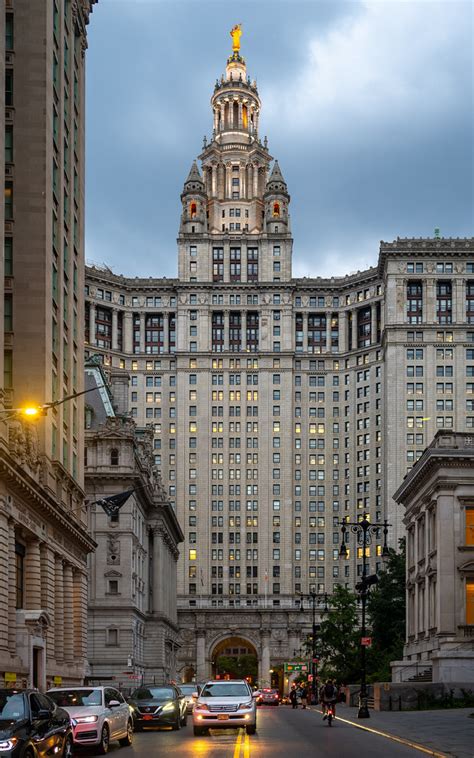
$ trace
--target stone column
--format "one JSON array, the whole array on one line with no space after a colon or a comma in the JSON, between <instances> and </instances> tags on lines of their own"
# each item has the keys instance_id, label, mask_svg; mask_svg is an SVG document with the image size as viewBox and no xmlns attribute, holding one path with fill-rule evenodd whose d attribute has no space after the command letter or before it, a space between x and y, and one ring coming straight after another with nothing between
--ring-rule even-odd
<instances>
[{"instance_id":1,"label":"stone column","mask_svg":"<svg viewBox=\"0 0 474 758\"><path fill-rule=\"evenodd\" d=\"M90 302L89 305L89 344L95 346L96 344L96 307L94 303Z\"/></svg>"},{"instance_id":2,"label":"stone column","mask_svg":"<svg viewBox=\"0 0 474 758\"><path fill-rule=\"evenodd\" d=\"M456 600L457 594L457 583L459 579L457 575L457 549L455 543L455 531L453 527L453 514L455 510L453 506L454 492L443 492L438 496L436 513L437 523L437 590L438 601L437 614L437 625L438 635L455 634L457 630Z\"/></svg>"},{"instance_id":3,"label":"stone column","mask_svg":"<svg viewBox=\"0 0 474 758\"><path fill-rule=\"evenodd\" d=\"M303 353L308 353L308 315L307 311L302 313L303 327ZM294 336L296 333L296 324L293 330Z\"/></svg>"},{"instance_id":4,"label":"stone column","mask_svg":"<svg viewBox=\"0 0 474 758\"><path fill-rule=\"evenodd\" d=\"M245 352L247 345L247 311L241 311L241 352Z\"/></svg>"},{"instance_id":5,"label":"stone column","mask_svg":"<svg viewBox=\"0 0 474 758\"><path fill-rule=\"evenodd\" d=\"M33 537L27 544L25 559L25 608L29 610L41 610L41 573L40 544L39 539Z\"/></svg>"},{"instance_id":6,"label":"stone column","mask_svg":"<svg viewBox=\"0 0 474 758\"><path fill-rule=\"evenodd\" d=\"M196 681L205 681L208 675L206 661L205 647L206 635L205 630L198 629L200 630L196 630Z\"/></svg>"},{"instance_id":7,"label":"stone column","mask_svg":"<svg viewBox=\"0 0 474 758\"><path fill-rule=\"evenodd\" d=\"M376 303L372 303L371 306L371 344L377 344L377 308Z\"/></svg>"},{"instance_id":8,"label":"stone column","mask_svg":"<svg viewBox=\"0 0 474 758\"><path fill-rule=\"evenodd\" d=\"M217 195L219 200L223 200L225 192L225 168L223 163L219 163L217 170L217 177L218 181L217 190Z\"/></svg>"},{"instance_id":9,"label":"stone column","mask_svg":"<svg viewBox=\"0 0 474 758\"><path fill-rule=\"evenodd\" d=\"M243 106L242 101L239 100L238 105L238 128L241 129L243 128Z\"/></svg>"},{"instance_id":10,"label":"stone column","mask_svg":"<svg viewBox=\"0 0 474 758\"><path fill-rule=\"evenodd\" d=\"M163 550L161 534L161 529L158 525L152 528L153 534L153 544L152 567L152 585L153 607L153 613L157 613L164 610L162 607L160 588L162 592L164 586L163 581Z\"/></svg>"},{"instance_id":11,"label":"stone column","mask_svg":"<svg viewBox=\"0 0 474 758\"><path fill-rule=\"evenodd\" d=\"M339 311L339 353L347 352L347 311Z\"/></svg>"},{"instance_id":12,"label":"stone column","mask_svg":"<svg viewBox=\"0 0 474 758\"><path fill-rule=\"evenodd\" d=\"M8 619L9 593L8 589L9 585L9 521L6 513L0 512L0 650L6 650L8 647Z\"/></svg>"},{"instance_id":13,"label":"stone column","mask_svg":"<svg viewBox=\"0 0 474 758\"><path fill-rule=\"evenodd\" d=\"M453 281L453 322L461 324L466 322L465 299L465 290L466 280L462 279L457 279Z\"/></svg>"},{"instance_id":14,"label":"stone column","mask_svg":"<svg viewBox=\"0 0 474 758\"><path fill-rule=\"evenodd\" d=\"M55 634L55 655L56 661L62 661L64 658L64 625L64 586L63 561L61 556L56 555L55 560L55 614L54 618Z\"/></svg>"},{"instance_id":15,"label":"stone column","mask_svg":"<svg viewBox=\"0 0 474 758\"><path fill-rule=\"evenodd\" d=\"M116 308L112 308L112 350L118 350L118 312Z\"/></svg>"},{"instance_id":16,"label":"stone column","mask_svg":"<svg viewBox=\"0 0 474 758\"><path fill-rule=\"evenodd\" d=\"M74 658L74 652L73 637L74 627L73 604L73 580L72 567L68 562L64 566L64 659L68 662L73 662Z\"/></svg>"},{"instance_id":17,"label":"stone column","mask_svg":"<svg viewBox=\"0 0 474 758\"><path fill-rule=\"evenodd\" d=\"M357 315L358 317L358 310L354 309L352 312L352 350L357 349L358 345L357 332L358 320Z\"/></svg>"},{"instance_id":18,"label":"stone column","mask_svg":"<svg viewBox=\"0 0 474 758\"><path fill-rule=\"evenodd\" d=\"M144 354L145 352L145 313L140 313L140 344L139 348L140 350L140 354Z\"/></svg>"},{"instance_id":19,"label":"stone column","mask_svg":"<svg viewBox=\"0 0 474 758\"><path fill-rule=\"evenodd\" d=\"M326 351L330 353L332 352L331 343L331 330L332 312L326 312Z\"/></svg>"},{"instance_id":20,"label":"stone column","mask_svg":"<svg viewBox=\"0 0 474 758\"><path fill-rule=\"evenodd\" d=\"M41 606L43 610L47 612L50 620L50 625L47 630L47 642L46 655L48 659L54 659L55 655L55 642L54 625L55 603L55 594L54 590L55 578L55 559L53 550L46 544L41 544Z\"/></svg>"},{"instance_id":21,"label":"stone column","mask_svg":"<svg viewBox=\"0 0 474 758\"><path fill-rule=\"evenodd\" d=\"M126 311L123 314L123 349L126 354L133 354L133 313Z\"/></svg>"},{"instance_id":22,"label":"stone column","mask_svg":"<svg viewBox=\"0 0 474 758\"><path fill-rule=\"evenodd\" d=\"M229 314L229 310L225 310L224 313L224 352L227 352L229 349L229 321L230 319Z\"/></svg>"},{"instance_id":23,"label":"stone column","mask_svg":"<svg viewBox=\"0 0 474 758\"><path fill-rule=\"evenodd\" d=\"M269 686L271 678L270 672L270 641L271 631L262 629L260 633L261 645L261 656L260 677L259 686Z\"/></svg>"},{"instance_id":24,"label":"stone column","mask_svg":"<svg viewBox=\"0 0 474 758\"><path fill-rule=\"evenodd\" d=\"M163 317L163 353L169 353L169 314L164 312Z\"/></svg>"},{"instance_id":25,"label":"stone column","mask_svg":"<svg viewBox=\"0 0 474 758\"><path fill-rule=\"evenodd\" d=\"M258 164L253 164L253 196L255 199L258 195Z\"/></svg>"},{"instance_id":26,"label":"stone column","mask_svg":"<svg viewBox=\"0 0 474 758\"><path fill-rule=\"evenodd\" d=\"M423 318L423 322L428 323L435 323L436 301L436 279L428 279L424 282L426 290L426 296L424 299ZM426 303L426 310L425 307L425 301Z\"/></svg>"},{"instance_id":27,"label":"stone column","mask_svg":"<svg viewBox=\"0 0 474 758\"><path fill-rule=\"evenodd\" d=\"M12 518L8 523L8 567L9 571L8 596L8 641L9 649L13 655L16 653L16 576L15 553L15 524Z\"/></svg>"},{"instance_id":28,"label":"stone column","mask_svg":"<svg viewBox=\"0 0 474 758\"><path fill-rule=\"evenodd\" d=\"M211 187L211 196L216 198L217 194L217 166L214 162L211 167L212 174Z\"/></svg>"},{"instance_id":29,"label":"stone column","mask_svg":"<svg viewBox=\"0 0 474 758\"><path fill-rule=\"evenodd\" d=\"M84 661L87 655L87 572L76 568L73 573L73 608L74 630L74 659L77 661Z\"/></svg>"},{"instance_id":30,"label":"stone column","mask_svg":"<svg viewBox=\"0 0 474 758\"><path fill-rule=\"evenodd\" d=\"M246 175L245 166L240 165L239 171L240 187L240 198L245 200L246 194ZM241 223L241 228L243 228L244 223L242 218Z\"/></svg>"}]
</instances>

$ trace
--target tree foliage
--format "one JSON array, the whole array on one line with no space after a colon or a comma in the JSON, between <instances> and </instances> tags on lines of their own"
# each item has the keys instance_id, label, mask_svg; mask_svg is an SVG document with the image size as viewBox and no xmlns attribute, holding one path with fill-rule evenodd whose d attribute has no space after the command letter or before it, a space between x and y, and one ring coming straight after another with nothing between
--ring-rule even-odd
<instances>
[{"instance_id":1,"label":"tree foliage","mask_svg":"<svg viewBox=\"0 0 474 758\"><path fill-rule=\"evenodd\" d=\"M221 656L217 658L217 670L220 675L229 674L236 678L245 678L249 676L252 677L252 681L256 681L258 674L258 662L256 656L251 654L245 654L237 656Z\"/></svg>"},{"instance_id":2,"label":"tree foliage","mask_svg":"<svg viewBox=\"0 0 474 758\"><path fill-rule=\"evenodd\" d=\"M357 610L357 599L351 591L337 584L334 590L331 602L331 609L326 613L321 625L316 648L320 658L319 672L323 678L330 677L341 683L350 683L358 680L360 669L359 647L360 639L359 622Z\"/></svg>"}]
</instances>

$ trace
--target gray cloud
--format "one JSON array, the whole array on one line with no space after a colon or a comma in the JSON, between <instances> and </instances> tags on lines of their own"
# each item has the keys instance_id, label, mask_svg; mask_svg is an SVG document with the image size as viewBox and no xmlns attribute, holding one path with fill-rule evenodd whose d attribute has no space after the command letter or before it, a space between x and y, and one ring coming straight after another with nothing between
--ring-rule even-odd
<instances>
[{"instance_id":1,"label":"gray cloud","mask_svg":"<svg viewBox=\"0 0 474 758\"><path fill-rule=\"evenodd\" d=\"M176 276L176 246L182 186L193 158L200 152L203 135L212 129L209 101L215 79L222 73L230 48L229 28L237 21L244 23L243 50L251 77L257 77L263 103L262 132L268 134L272 154L279 159L292 196L295 275L338 275L376 263L379 240L403 236L430 236L437 225L447 237L473 234L473 154L472 5L468 2L300 2L296 0L240 3L237 11L218 0L136 1L101 0L94 10L89 27L87 129L87 200L86 259L110 265L115 271L131 275Z\"/></svg>"}]
</instances>

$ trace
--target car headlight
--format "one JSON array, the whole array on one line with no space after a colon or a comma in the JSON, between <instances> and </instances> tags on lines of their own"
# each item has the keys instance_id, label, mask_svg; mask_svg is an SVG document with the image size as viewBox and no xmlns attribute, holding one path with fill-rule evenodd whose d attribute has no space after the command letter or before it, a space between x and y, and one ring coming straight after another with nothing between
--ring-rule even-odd
<instances>
[{"instance_id":1,"label":"car headlight","mask_svg":"<svg viewBox=\"0 0 474 758\"><path fill-rule=\"evenodd\" d=\"M175 704L174 702L170 702L163 706L162 711L163 712L169 712L174 710L175 708Z\"/></svg>"},{"instance_id":2,"label":"car headlight","mask_svg":"<svg viewBox=\"0 0 474 758\"><path fill-rule=\"evenodd\" d=\"M7 740L1 740L0 743L0 751L3 752L9 751L13 749L17 743L19 738L13 737Z\"/></svg>"},{"instance_id":3,"label":"car headlight","mask_svg":"<svg viewBox=\"0 0 474 758\"><path fill-rule=\"evenodd\" d=\"M238 705L239 710L251 710L252 708L252 703L250 702L245 702Z\"/></svg>"},{"instance_id":4,"label":"car headlight","mask_svg":"<svg viewBox=\"0 0 474 758\"><path fill-rule=\"evenodd\" d=\"M73 725L94 723L98 721L98 716L94 715L91 715L87 716L81 716L71 719Z\"/></svg>"}]
</instances>

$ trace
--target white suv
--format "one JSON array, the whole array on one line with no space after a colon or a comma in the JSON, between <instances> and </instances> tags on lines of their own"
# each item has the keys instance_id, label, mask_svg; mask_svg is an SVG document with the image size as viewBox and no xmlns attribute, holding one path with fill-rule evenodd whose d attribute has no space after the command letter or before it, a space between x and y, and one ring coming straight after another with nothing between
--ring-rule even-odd
<instances>
[{"instance_id":1,"label":"white suv","mask_svg":"<svg viewBox=\"0 0 474 758\"><path fill-rule=\"evenodd\" d=\"M196 698L193 714L194 735L199 736L207 733L210 728L231 728L245 727L247 734L256 734L256 704L254 696L246 680L238 680L224 681L220 680L208 682L203 686L199 695L195 693Z\"/></svg>"}]
</instances>

